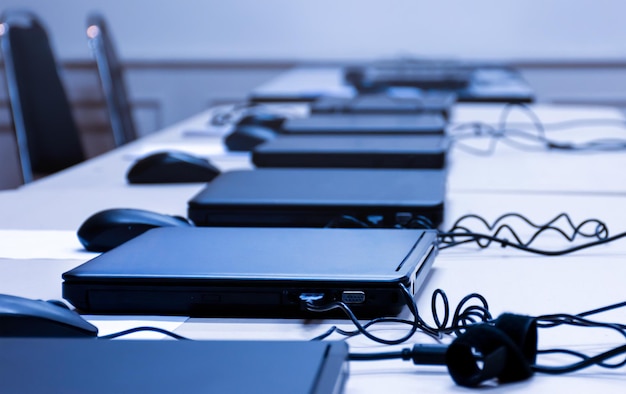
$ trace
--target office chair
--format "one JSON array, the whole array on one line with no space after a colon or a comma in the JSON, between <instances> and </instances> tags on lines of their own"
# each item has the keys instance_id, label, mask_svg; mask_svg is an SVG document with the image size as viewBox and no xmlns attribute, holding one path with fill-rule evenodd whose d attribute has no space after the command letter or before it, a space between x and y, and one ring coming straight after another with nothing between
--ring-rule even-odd
<instances>
[{"instance_id":1,"label":"office chair","mask_svg":"<svg viewBox=\"0 0 626 394\"><path fill-rule=\"evenodd\" d=\"M87 32L88 42L96 62L109 114L115 145L119 146L136 139L137 135L133 120L121 66L118 58L104 18L99 14L94 13L88 16L87 23Z\"/></svg>"},{"instance_id":2,"label":"office chair","mask_svg":"<svg viewBox=\"0 0 626 394\"><path fill-rule=\"evenodd\" d=\"M0 18L0 45L3 56L11 114L17 142L21 169L24 183L32 181L36 174L47 175L84 161L85 156L80 138L80 132L75 122L68 98L59 76L59 72L46 30L36 16L30 11L5 11Z\"/></svg>"}]
</instances>

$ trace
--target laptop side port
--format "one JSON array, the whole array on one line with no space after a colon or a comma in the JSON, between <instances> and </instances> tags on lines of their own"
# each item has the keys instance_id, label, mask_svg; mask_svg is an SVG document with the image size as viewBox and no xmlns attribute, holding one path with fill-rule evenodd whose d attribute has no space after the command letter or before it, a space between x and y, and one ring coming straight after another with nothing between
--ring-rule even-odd
<instances>
[{"instance_id":1,"label":"laptop side port","mask_svg":"<svg viewBox=\"0 0 626 394\"><path fill-rule=\"evenodd\" d=\"M365 293L362 291L343 291L341 298L343 303L349 304L353 304L364 303L365 301Z\"/></svg>"}]
</instances>

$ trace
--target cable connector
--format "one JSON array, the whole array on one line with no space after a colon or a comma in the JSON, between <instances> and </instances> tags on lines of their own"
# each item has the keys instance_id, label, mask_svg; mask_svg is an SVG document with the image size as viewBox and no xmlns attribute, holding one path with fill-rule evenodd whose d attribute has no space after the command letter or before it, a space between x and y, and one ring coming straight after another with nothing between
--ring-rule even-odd
<instances>
[{"instance_id":1,"label":"cable connector","mask_svg":"<svg viewBox=\"0 0 626 394\"><path fill-rule=\"evenodd\" d=\"M410 352L403 353L403 359L407 360L411 359L415 365L446 365L446 353L448 346L440 344L415 344Z\"/></svg>"},{"instance_id":2,"label":"cable connector","mask_svg":"<svg viewBox=\"0 0 626 394\"><path fill-rule=\"evenodd\" d=\"M573 144L569 143L562 142L548 141L546 145L549 149L564 150L570 150L574 149L574 148Z\"/></svg>"},{"instance_id":3,"label":"cable connector","mask_svg":"<svg viewBox=\"0 0 626 394\"><path fill-rule=\"evenodd\" d=\"M321 306L324 299L325 295L324 293L302 293L298 296L301 302L301 305L305 311L308 309L307 306Z\"/></svg>"}]
</instances>

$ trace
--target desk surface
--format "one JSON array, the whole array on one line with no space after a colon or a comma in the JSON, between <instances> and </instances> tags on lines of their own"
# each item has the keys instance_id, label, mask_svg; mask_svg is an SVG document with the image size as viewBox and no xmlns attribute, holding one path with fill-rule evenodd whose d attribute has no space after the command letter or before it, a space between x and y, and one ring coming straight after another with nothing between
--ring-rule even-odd
<instances>
[{"instance_id":1,"label":"desk surface","mask_svg":"<svg viewBox=\"0 0 626 394\"><path fill-rule=\"evenodd\" d=\"M251 167L248 154L227 154L221 144L222 131L207 127L208 113L203 114L60 173L12 191L0 192L0 231L4 234L0 257L0 292L32 298L61 298L61 273L96 255L82 251L75 237L76 228L91 214L106 208L135 207L173 214L185 214L187 200L202 188L201 184L169 186L132 186L125 183L125 174L134 159L146 153L166 148L205 153L222 170ZM444 230L463 214L479 214L491 220L506 212L520 212L539 222L548 220L562 212L568 212L576 222L595 217L605 221L612 234L626 231L626 212L623 208L626 191L626 155L622 152L583 154L541 151L529 153L501 144L491 156L478 156L453 148L450 155L447 205ZM435 289L445 289L453 306L469 293L478 292L486 297L494 316L506 311L532 315L560 312L575 313L626 300L623 279L626 275L626 239L563 257L543 257L500 247L481 250L471 245L441 251L427 283L416 301L425 320L431 323L430 296ZM311 339L335 324L350 330L352 325L344 320L311 321L262 319L191 319L163 317L89 316L89 320L100 326L102 334L124 328L148 324L167 328L194 339ZM374 362L352 362L346 393L408 391L431 393L458 390L443 367L413 365L403 361L378 361ZM493 391L556 392L623 392L626 377L623 370L591 369L558 378L539 374L529 381L498 387ZM586 351L598 352L623 343L623 338L579 329L564 330L540 331L540 348L560 346ZM623 120L620 112L607 108L536 106L532 107L545 123L577 119L602 119ZM625 138L626 127L596 125L549 132L556 138L579 141L591 138ZM468 104L455 107L453 122L498 122L503 106ZM386 346L375 344L362 336L347 340L353 351L388 351ZM401 336L407 328L391 324L376 329L379 335ZM624 312L620 311L599 315L598 320L624 322ZM516 111L510 120L520 127L532 128L524 114ZM540 245L557 249L567 246L561 238L549 237ZM405 347L415 342L432 341L423 334L417 334Z\"/></svg>"}]
</instances>

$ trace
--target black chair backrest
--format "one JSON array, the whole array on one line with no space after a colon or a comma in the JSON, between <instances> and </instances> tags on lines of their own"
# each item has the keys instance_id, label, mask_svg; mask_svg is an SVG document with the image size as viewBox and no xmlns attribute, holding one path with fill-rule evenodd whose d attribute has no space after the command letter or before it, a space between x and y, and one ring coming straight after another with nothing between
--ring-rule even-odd
<instances>
[{"instance_id":1,"label":"black chair backrest","mask_svg":"<svg viewBox=\"0 0 626 394\"><path fill-rule=\"evenodd\" d=\"M56 61L45 29L35 15L27 11L5 11L0 18L2 29L0 44L3 54L12 118L17 140L24 182L33 180L33 173L48 174L61 170L78 163L85 159L79 131L74 119L71 107L59 75Z\"/></svg>"},{"instance_id":2,"label":"black chair backrest","mask_svg":"<svg viewBox=\"0 0 626 394\"><path fill-rule=\"evenodd\" d=\"M95 13L88 16L87 23L87 35L89 44L96 62L109 114L115 145L119 146L136 139L137 135L121 66L104 18L99 14Z\"/></svg>"}]
</instances>

